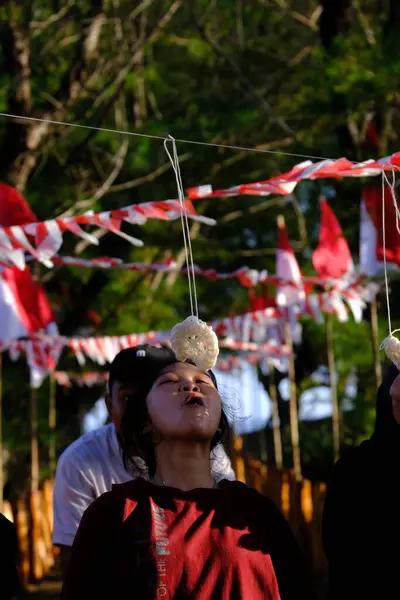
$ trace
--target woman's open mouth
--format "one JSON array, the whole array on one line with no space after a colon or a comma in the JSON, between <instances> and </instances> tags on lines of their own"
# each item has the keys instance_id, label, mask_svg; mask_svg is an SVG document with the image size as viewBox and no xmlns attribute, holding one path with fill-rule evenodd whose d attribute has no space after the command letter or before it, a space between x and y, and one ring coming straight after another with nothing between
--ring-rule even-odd
<instances>
[{"instance_id":1,"label":"woman's open mouth","mask_svg":"<svg viewBox=\"0 0 400 600\"><path fill-rule=\"evenodd\" d=\"M205 407L205 404L203 399L201 395L195 394L189 394L185 399L185 400L183 404L185 406L200 406Z\"/></svg>"}]
</instances>

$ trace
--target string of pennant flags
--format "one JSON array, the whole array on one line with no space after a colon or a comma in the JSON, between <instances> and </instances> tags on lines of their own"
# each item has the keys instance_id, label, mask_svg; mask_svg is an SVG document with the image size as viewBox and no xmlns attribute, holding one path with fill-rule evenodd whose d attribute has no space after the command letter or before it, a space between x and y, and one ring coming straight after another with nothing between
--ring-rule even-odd
<instances>
[{"instance_id":1,"label":"string of pennant flags","mask_svg":"<svg viewBox=\"0 0 400 600\"><path fill-rule=\"evenodd\" d=\"M109 376L108 371L89 371L81 372L55 371L52 376L59 386L69 388L75 385L75 386L84 387L103 386L107 383ZM243 366L241 358L237 356L228 356L218 360L216 367L217 370L225 372L231 372L235 369L242 369Z\"/></svg>"},{"instance_id":2,"label":"string of pennant flags","mask_svg":"<svg viewBox=\"0 0 400 600\"><path fill-rule=\"evenodd\" d=\"M68 231L94 245L99 245L98 239L82 229L81 225L90 225L105 229L123 238L135 246L142 246L144 242L120 230L123 222L139 225L145 224L148 219L169 220L179 219L181 214L181 206L179 200L168 200L163 202L152 202L133 205L115 210L98 213L88 212L83 215L52 219L45 221L0 228L0 260L4 263L14 265L21 269L25 268L25 252L29 253L34 258L49 268L53 266L52 258L56 255L63 243L63 234ZM190 200L185 200L184 205L187 217L209 225L215 225L216 221L198 214Z\"/></svg>"},{"instance_id":3,"label":"string of pennant flags","mask_svg":"<svg viewBox=\"0 0 400 600\"><path fill-rule=\"evenodd\" d=\"M336 315L341 322L348 320L348 309L352 312L354 319L359 322L367 302L371 301L377 292L378 286L371 282L365 286L352 289L344 289L342 297L336 289L322 294L307 294L303 303L284 308L276 306L215 320L210 323L220 339L219 346L223 349L242 353L247 361L255 363L260 360L268 360L277 368L282 371L286 369L290 351L285 342L284 325L288 320L293 330L292 336L295 342L299 341L296 329L299 317L307 315L322 324L324 320L324 312ZM117 353L126 348L146 343L169 345L169 331L149 331L118 336L82 337L69 337L39 333L32 335L30 339L15 340L1 350L8 349L11 359L16 360L23 352L31 369L31 384L38 387L46 375L55 371L62 351L67 348L73 353L82 368L88 359L101 366L111 362Z\"/></svg>"},{"instance_id":4,"label":"string of pennant flags","mask_svg":"<svg viewBox=\"0 0 400 600\"><path fill-rule=\"evenodd\" d=\"M63 244L63 233L68 231L92 244L98 245L98 239L82 229L81 225L90 225L104 228L137 246L143 246L142 241L121 231L121 222L142 225L149 219L175 220L179 218L181 206L179 200L167 200L162 202L152 202L133 205L115 210L98 213L88 212L83 215L52 219L45 221L0 228L0 261L15 265L22 269L25 265L25 251L49 268L53 266L52 259ZM226 197L240 195L248 195L263 196L272 194L285 195L292 193L297 184L303 180L311 180L331 178L378 176L383 170L392 170L400 167L400 151L384 158L355 163L343 158L335 160L323 160L318 162L306 161L294 166L290 171L263 181L242 184L214 191L211 185L204 185L192 187L187 190L188 197L184 202L184 208L188 217L210 225L217 224L214 220L198 214L191 201L199 198Z\"/></svg>"},{"instance_id":5,"label":"string of pennant flags","mask_svg":"<svg viewBox=\"0 0 400 600\"><path fill-rule=\"evenodd\" d=\"M243 266L229 272L219 272L214 269L205 269L195 264L193 268L196 276L202 276L209 280L222 280L235 279L244 287L255 287L259 284L272 284L276 286L283 284L287 284L297 287L304 287L308 289L319 287L326 291L333 290L350 294L353 290L357 290L362 284L362 277L344 278L340 279L334 278L325 278L317 276L302 276L301 283L293 282L288 282L282 277L269 274L267 270L258 270ZM186 268L179 269L175 260L171 259L155 263L125 263L119 258L105 256L91 259L87 259L71 256L62 256L56 255L51 258L53 264L59 266L79 267L86 268L118 269L136 272L159 271L168 273L175 272L183 274L187 272ZM27 257L26 262L31 262L35 257Z\"/></svg>"},{"instance_id":6,"label":"string of pennant flags","mask_svg":"<svg viewBox=\"0 0 400 600\"><path fill-rule=\"evenodd\" d=\"M289 321L293 332L300 316L309 316L319 323L324 323L324 314L333 314L342 322L347 321L350 311L356 322L361 322L363 309L374 297L378 289L376 285L348 270L338 277L323 277L316 267L318 276L308 277L301 275L297 263L288 278L277 268L277 275L244 266L230 272L223 272L194 265L194 274L212 280L236 279L243 287L253 288L260 284L274 284L277 289L277 300L274 306L211 322L219 337L221 349L243 353L250 362L265 358L275 361L277 368L284 368L291 351L285 344L284 323ZM59 218L0 228L0 265L13 265L23 270L28 262L39 261L48 267L65 266L142 271L187 272L170 259L157 263L124 263L120 258L102 257L87 259L57 254L63 243L63 234L68 231L92 244L98 244L98 239L83 229L82 225L104 228L137 246L143 245L142 241L120 230L123 222L142 226L149 219L173 220L181 217L181 205L179 200L168 200L163 202L150 202L99 213L88 212L83 215ZM215 190L210 186L198 186L187 189L188 198L183 201L187 216L208 225L215 225L215 220L198 214L191 201L196 199L240 195L290 194L299 182L308 179L377 176L384 170L392 170L400 167L400 152L384 158L357 163L344 159L301 162L286 173L266 180ZM32 334L29 339L15 339L0 349L8 349L12 358L16 358L24 352L31 369L46 373L55 371L62 351L68 347L83 366L87 358L100 365L108 364L121 349L143 343L168 344L169 331L150 331L125 336L81 337L66 338L58 335ZM283 305L278 299L289 295L287 289L296 289L295 300ZM291 247L280 246L283 251L295 260Z\"/></svg>"},{"instance_id":7,"label":"string of pennant flags","mask_svg":"<svg viewBox=\"0 0 400 600\"><path fill-rule=\"evenodd\" d=\"M81 373L72 373L64 371L54 371L53 376L59 386L69 388L75 385L81 387L85 386L90 387L107 384L108 378L108 372L97 371L93 371Z\"/></svg>"},{"instance_id":8,"label":"string of pennant flags","mask_svg":"<svg viewBox=\"0 0 400 600\"><path fill-rule=\"evenodd\" d=\"M375 160L370 159L360 163L355 163L345 158L334 160L322 160L318 162L305 161L295 166L287 172L263 181L241 184L214 191L211 185L204 185L192 187L187 190L188 197L193 200L202 198L227 197L240 195L265 196L272 194L285 195L291 194L299 183L304 180L331 179L340 179L346 177L368 177L381 175L382 170L389 171L400 167L400 152Z\"/></svg>"}]
</instances>

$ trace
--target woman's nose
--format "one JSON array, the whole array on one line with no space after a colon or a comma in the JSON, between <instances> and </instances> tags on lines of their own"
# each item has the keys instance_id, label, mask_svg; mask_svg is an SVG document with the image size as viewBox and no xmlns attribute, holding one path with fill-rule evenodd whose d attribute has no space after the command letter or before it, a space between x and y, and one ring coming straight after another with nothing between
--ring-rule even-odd
<instances>
[{"instance_id":1,"label":"woman's nose","mask_svg":"<svg viewBox=\"0 0 400 600\"><path fill-rule=\"evenodd\" d=\"M198 385L196 383L188 381L185 381L181 383L180 387L181 391L190 392L196 392L200 391L200 389Z\"/></svg>"}]
</instances>

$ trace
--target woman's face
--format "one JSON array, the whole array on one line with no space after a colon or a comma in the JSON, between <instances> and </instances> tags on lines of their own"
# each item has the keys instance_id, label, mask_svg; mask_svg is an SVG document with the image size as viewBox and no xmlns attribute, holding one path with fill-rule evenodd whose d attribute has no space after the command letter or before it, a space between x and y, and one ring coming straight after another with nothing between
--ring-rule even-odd
<instances>
[{"instance_id":1,"label":"woman's face","mask_svg":"<svg viewBox=\"0 0 400 600\"><path fill-rule=\"evenodd\" d=\"M196 367L188 364L180 363L174 363L163 370L155 382L146 399L148 411L152 427L155 433L160 435L164 439L179 439L189 441L202 442L211 441L217 431L221 416L221 398L210 377Z\"/></svg>"}]
</instances>

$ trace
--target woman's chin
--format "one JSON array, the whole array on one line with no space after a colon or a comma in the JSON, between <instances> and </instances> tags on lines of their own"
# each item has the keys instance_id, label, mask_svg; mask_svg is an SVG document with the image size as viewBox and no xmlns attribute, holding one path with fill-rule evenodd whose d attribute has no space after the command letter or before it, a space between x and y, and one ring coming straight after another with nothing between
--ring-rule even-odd
<instances>
[{"instance_id":1,"label":"woman's chin","mask_svg":"<svg viewBox=\"0 0 400 600\"><path fill-rule=\"evenodd\" d=\"M181 441L186 444L193 442L193 444L203 443L209 445L216 432L216 428L210 426L210 423L192 422L186 422L185 425L175 432L171 432L167 435L163 436L165 441L168 439L176 441Z\"/></svg>"}]
</instances>

